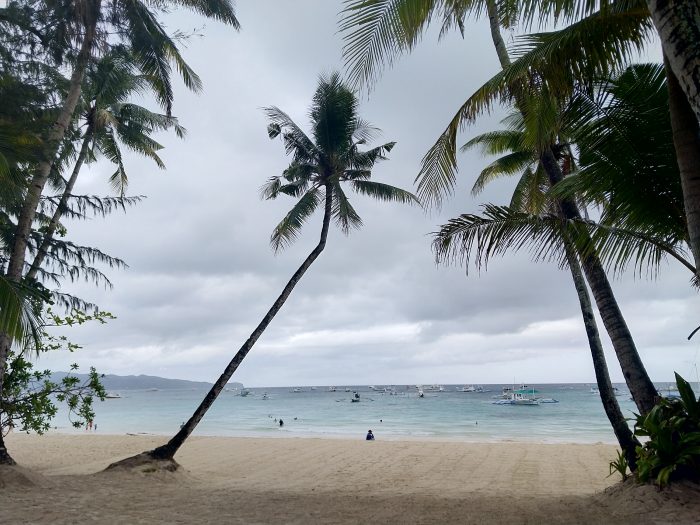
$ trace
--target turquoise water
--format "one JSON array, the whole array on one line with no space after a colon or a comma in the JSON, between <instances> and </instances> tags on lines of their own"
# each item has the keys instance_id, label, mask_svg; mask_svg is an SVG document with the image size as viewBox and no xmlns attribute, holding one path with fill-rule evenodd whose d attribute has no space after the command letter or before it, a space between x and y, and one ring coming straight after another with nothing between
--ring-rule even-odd
<instances>
[{"instance_id":1,"label":"turquoise water","mask_svg":"<svg viewBox=\"0 0 700 525\"><path fill-rule=\"evenodd\" d=\"M537 396L556 399L560 402L528 406L495 405L493 397L501 393L503 385L482 385L491 392L459 392L456 385L443 385L444 392L425 391L425 397L419 399L415 386L393 386L397 395L371 390L366 386L350 386L362 396L359 403L350 402L352 394L339 387L337 392L329 392L327 387L301 387L302 392L294 393L291 388L256 388L245 398L232 391L223 392L195 431L195 435L293 437L362 437L371 428L378 439L442 439L456 441L526 441L591 443L595 442L616 443L598 396L590 392L590 385L578 384L529 385L538 390ZM110 434L141 433L170 435L177 431L181 422L186 420L205 395L206 390L162 390L158 391L124 390L119 392L121 398L98 402L96 408L97 432ZM631 417L635 408L624 385L617 385L623 393L618 399L624 414ZM65 415L60 412L54 423L59 431L72 432ZM281 418L286 423L282 428L275 422Z\"/></svg>"}]
</instances>

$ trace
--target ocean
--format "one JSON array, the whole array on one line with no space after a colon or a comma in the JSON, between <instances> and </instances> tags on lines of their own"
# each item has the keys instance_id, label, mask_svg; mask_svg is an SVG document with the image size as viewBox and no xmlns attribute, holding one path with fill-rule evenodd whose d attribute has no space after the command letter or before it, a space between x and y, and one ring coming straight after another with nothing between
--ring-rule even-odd
<instances>
[{"instance_id":1,"label":"ocean","mask_svg":"<svg viewBox=\"0 0 700 525\"><path fill-rule=\"evenodd\" d=\"M197 428L194 435L222 436L364 438L368 429L372 429L377 439L416 439L485 442L504 441L527 441L553 443L615 443L615 438L605 415L599 395L592 393L590 384L547 384L528 386L537 390L535 396L556 399L559 403L544 403L534 406L497 405L493 403L506 385L481 385L485 392L461 392L462 385L442 385L442 392L423 386L424 397L419 397L416 385L368 386L339 386L334 393L326 386L271 388L252 388L245 398L237 391L223 391ZM96 403L96 432L110 434L140 434L173 435L205 396L206 390L124 390L115 392L121 397ZM625 415L632 418L635 407L624 385L616 385L621 390L618 400ZM59 432L87 432L70 427L66 414L62 409L53 422ZM353 391L359 392L360 402L351 402ZM278 426L281 418L285 426Z\"/></svg>"}]
</instances>

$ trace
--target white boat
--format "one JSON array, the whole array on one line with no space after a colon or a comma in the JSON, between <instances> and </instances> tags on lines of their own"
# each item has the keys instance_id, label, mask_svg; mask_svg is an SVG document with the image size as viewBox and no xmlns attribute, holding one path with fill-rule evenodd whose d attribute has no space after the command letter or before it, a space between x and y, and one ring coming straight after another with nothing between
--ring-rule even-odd
<instances>
[{"instance_id":1,"label":"white boat","mask_svg":"<svg viewBox=\"0 0 700 525\"><path fill-rule=\"evenodd\" d=\"M459 391L464 392L476 392L476 387L472 385L466 385L459 389Z\"/></svg>"},{"instance_id":2,"label":"white boat","mask_svg":"<svg viewBox=\"0 0 700 525\"><path fill-rule=\"evenodd\" d=\"M290 392L295 393L302 393L303 391L300 387L296 387Z\"/></svg>"},{"instance_id":3,"label":"white boat","mask_svg":"<svg viewBox=\"0 0 700 525\"><path fill-rule=\"evenodd\" d=\"M352 390L348 387L346 387L345 390L345 392L351 392Z\"/></svg>"},{"instance_id":4,"label":"white boat","mask_svg":"<svg viewBox=\"0 0 700 525\"><path fill-rule=\"evenodd\" d=\"M250 394L250 390L243 388L241 390L239 395L242 397L246 397Z\"/></svg>"},{"instance_id":5,"label":"white boat","mask_svg":"<svg viewBox=\"0 0 700 525\"><path fill-rule=\"evenodd\" d=\"M352 399L351 397L351 402L359 402L360 400L360 396L358 392L354 392L353 395Z\"/></svg>"},{"instance_id":6,"label":"white boat","mask_svg":"<svg viewBox=\"0 0 700 525\"><path fill-rule=\"evenodd\" d=\"M108 399L117 399L123 397L117 392L108 392L105 394L105 398Z\"/></svg>"},{"instance_id":7,"label":"white boat","mask_svg":"<svg viewBox=\"0 0 700 525\"><path fill-rule=\"evenodd\" d=\"M663 389L659 389L658 392L661 397L669 399L681 399L680 393L676 386L670 386Z\"/></svg>"},{"instance_id":8,"label":"white boat","mask_svg":"<svg viewBox=\"0 0 700 525\"><path fill-rule=\"evenodd\" d=\"M628 394L620 391L617 387L613 387L613 392L616 397L620 397L630 395ZM590 392L595 395L600 395L600 393L598 387L591 387Z\"/></svg>"},{"instance_id":9,"label":"white boat","mask_svg":"<svg viewBox=\"0 0 700 525\"><path fill-rule=\"evenodd\" d=\"M263 392L262 400L267 400L269 399L268 394L266 391L264 394Z\"/></svg>"},{"instance_id":10,"label":"white boat","mask_svg":"<svg viewBox=\"0 0 700 525\"><path fill-rule=\"evenodd\" d=\"M336 390L337 390L335 386L331 386L328 388L328 392L336 392Z\"/></svg>"},{"instance_id":11,"label":"white boat","mask_svg":"<svg viewBox=\"0 0 700 525\"><path fill-rule=\"evenodd\" d=\"M422 389L419 389L418 392L418 396L419 398L423 398L425 397L424 392Z\"/></svg>"},{"instance_id":12,"label":"white boat","mask_svg":"<svg viewBox=\"0 0 700 525\"><path fill-rule=\"evenodd\" d=\"M369 390L376 391L377 389L374 385L370 385L368 388Z\"/></svg>"},{"instance_id":13,"label":"white boat","mask_svg":"<svg viewBox=\"0 0 700 525\"><path fill-rule=\"evenodd\" d=\"M537 399L525 397L522 393L512 393L508 399L500 399L492 402L493 404L502 405L531 406L536 406L540 404L540 401Z\"/></svg>"}]
</instances>

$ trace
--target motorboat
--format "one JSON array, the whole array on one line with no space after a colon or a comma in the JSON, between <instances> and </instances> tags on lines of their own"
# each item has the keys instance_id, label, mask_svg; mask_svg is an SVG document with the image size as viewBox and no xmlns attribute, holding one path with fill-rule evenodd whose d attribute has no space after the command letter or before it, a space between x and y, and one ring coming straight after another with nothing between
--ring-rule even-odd
<instances>
[{"instance_id":1,"label":"motorboat","mask_svg":"<svg viewBox=\"0 0 700 525\"><path fill-rule=\"evenodd\" d=\"M493 404L502 405L531 406L536 406L540 404L540 400L532 398L525 397L522 393L517 393L513 392L508 399L500 399L492 402Z\"/></svg>"},{"instance_id":2,"label":"motorboat","mask_svg":"<svg viewBox=\"0 0 700 525\"><path fill-rule=\"evenodd\" d=\"M243 388L241 390L239 395L242 397L246 397L251 393L250 390Z\"/></svg>"},{"instance_id":3,"label":"motorboat","mask_svg":"<svg viewBox=\"0 0 700 525\"><path fill-rule=\"evenodd\" d=\"M345 392L349 392L348 393L352 391L349 387L346 387L345 390Z\"/></svg>"},{"instance_id":4,"label":"motorboat","mask_svg":"<svg viewBox=\"0 0 700 525\"><path fill-rule=\"evenodd\" d=\"M295 393L302 393L303 391L300 387L296 387L290 392Z\"/></svg>"},{"instance_id":5,"label":"motorboat","mask_svg":"<svg viewBox=\"0 0 700 525\"><path fill-rule=\"evenodd\" d=\"M263 392L262 400L267 400L269 399L268 394L266 391L264 394Z\"/></svg>"},{"instance_id":6,"label":"motorboat","mask_svg":"<svg viewBox=\"0 0 700 525\"><path fill-rule=\"evenodd\" d=\"M105 399L118 399L122 397L118 392L107 392L105 395Z\"/></svg>"},{"instance_id":7,"label":"motorboat","mask_svg":"<svg viewBox=\"0 0 700 525\"><path fill-rule=\"evenodd\" d=\"M418 397L420 398L424 398L425 396L424 391L421 389L419 389L418 392Z\"/></svg>"},{"instance_id":8,"label":"motorboat","mask_svg":"<svg viewBox=\"0 0 700 525\"><path fill-rule=\"evenodd\" d=\"M613 387L613 392L616 397L618 397L627 396L628 394L621 391L616 387ZM600 392L598 387L591 387L590 392L595 395L600 395Z\"/></svg>"},{"instance_id":9,"label":"motorboat","mask_svg":"<svg viewBox=\"0 0 700 525\"><path fill-rule=\"evenodd\" d=\"M460 389L458 388L459 391L464 392L469 392L469 393L478 391L477 390L476 387L472 385L465 385Z\"/></svg>"},{"instance_id":10,"label":"motorboat","mask_svg":"<svg viewBox=\"0 0 700 525\"><path fill-rule=\"evenodd\" d=\"M358 392L354 392L353 395L352 399L351 397L351 402L356 403L356 402L360 402L360 396Z\"/></svg>"},{"instance_id":11,"label":"motorboat","mask_svg":"<svg viewBox=\"0 0 700 525\"><path fill-rule=\"evenodd\" d=\"M335 386L331 386L328 388L328 392L336 392L337 390Z\"/></svg>"}]
</instances>

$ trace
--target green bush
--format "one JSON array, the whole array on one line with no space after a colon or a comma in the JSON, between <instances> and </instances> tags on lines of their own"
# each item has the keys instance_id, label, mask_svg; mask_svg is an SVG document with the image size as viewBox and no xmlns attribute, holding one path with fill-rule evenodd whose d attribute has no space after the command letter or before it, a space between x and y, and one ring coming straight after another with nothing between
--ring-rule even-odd
<instances>
[{"instance_id":1,"label":"green bush","mask_svg":"<svg viewBox=\"0 0 700 525\"><path fill-rule=\"evenodd\" d=\"M643 483L652 480L662 487L672 480L683 479L700 480L700 404L689 383L676 373L676 381L681 399L661 399L646 416L637 415L634 435L649 439L642 445L637 447L637 479Z\"/></svg>"}]
</instances>

